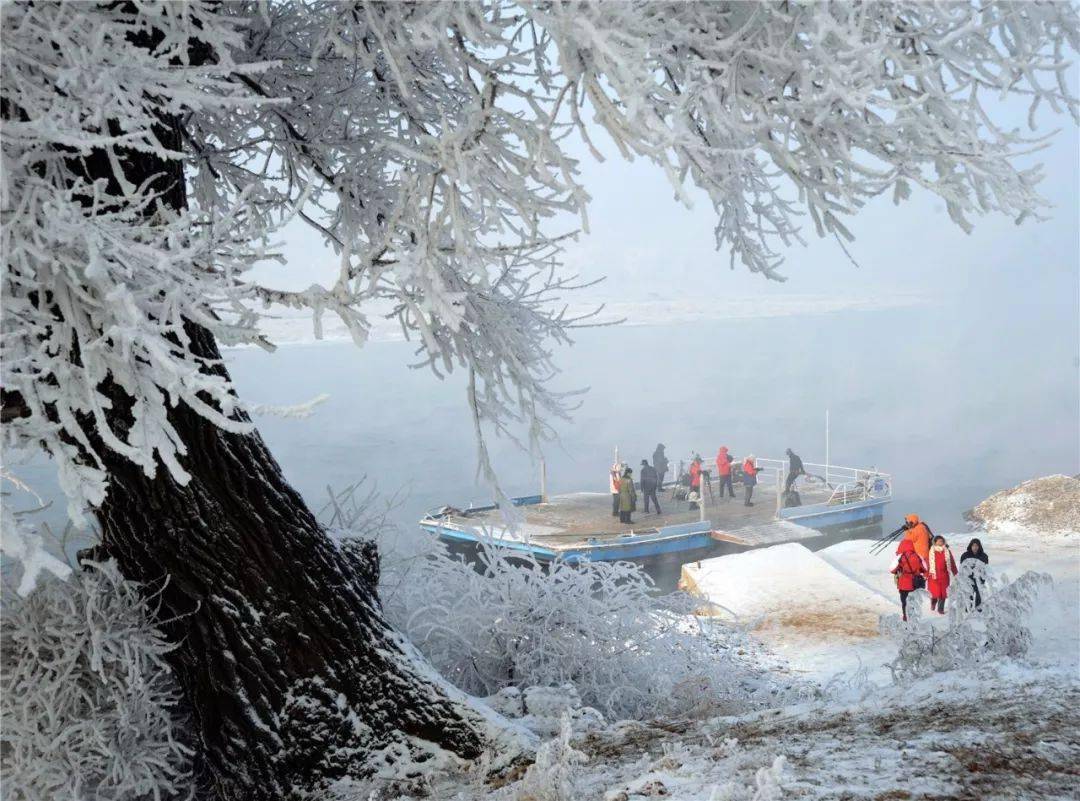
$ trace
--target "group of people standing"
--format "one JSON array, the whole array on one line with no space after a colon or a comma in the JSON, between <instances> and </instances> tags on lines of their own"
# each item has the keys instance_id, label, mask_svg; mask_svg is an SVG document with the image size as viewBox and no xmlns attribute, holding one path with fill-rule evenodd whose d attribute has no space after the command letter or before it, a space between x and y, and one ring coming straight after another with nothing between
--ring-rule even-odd
<instances>
[{"instance_id":1,"label":"group of people standing","mask_svg":"<svg viewBox=\"0 0 1080 801\"><path fill-rule=\"evenodd\" d=\"M730 454L727 446L720 446L715 461L719 483L719 496L722 500L726 494L732 499L736 497L733 487L733 467L734 459ZM744 505L753 507L752 496L757 482L758 468L756 458L753 454L749 454L743 461L741 466L742 472L742 481L744 488ZM700 479L702 471L701 466L702 462L701 457L697 455L691 467L691 492L696 491L700 499L701 486Z\"/></svg>"},{"instance_id":2,"label":"group of people standing","mask_svg":"<svg viewBox=\"0 0 1080 801\"><path fill-rule=\"evenodd\" d=\"M637 488L634 483L632 467L617 461L611 467L609 477L609 487L612 497L612 515L620 518L621 523L633 523L631 515L637 508ZM642 459L639 474L639 484L644 500L644 513L650 513L650 505L654 507L657 515L662 514L657 492L663 487L670 464L663 444L657 444L651 465L647 459ZM733 473L734 458L730 454L727 446L721 446L718 451L715 462L719 485L719 496L734 498ZM688 473L687 497L691 509L697 509L702 497L703 461L701 455L695 455L691 462ZM760 469L754 454L749 454L741 463L741 480L744 487L744 506L754 506L752 498ZM788 490L799 475L806 475L801 461L789 448L787 453L791 461L787 484Z\"/></svg>"},{"instance_id":3,"label":"group of people standing","mask_svg":"<svg viewBox=\"0 0 1080 801\"><path fill-rule=\"evenodd\" d=\"M637 493L633 478L633 469L626 465L617 461L611 467L609 478L609 486L612 496L612 515L619 517L621 523L633 523L631 516L637 507ZM653 455L653 464L649 464L648 460L642 458L639 481L644 500L644 512L649 513L651 503L655 508L657 516L662 514L657 493L662 486L669 464L663 443L658 445Z\"/></svg>"},{"instance_id":4,"label":"group of people standing","mask_svg":"<svg viewBox=\"0 0 1080 801\"><path fill-rule=\"evenodd\" d=\"M958 574L957 563L944 537L940 535L933 535L928 525L915 514L908 514L905 519L905 534L897 546L895 563L890 571L894 576L900 599L903 620L907 621L907 600L911 592L925 588L931 597L931 611L943 615L952 577ZM980 540L973 537L962 556L960 563L972 558L987 566L989 560ZM979 581L973 576L971 580L972 603L976 609L982 604Z\"/></svg>"}]
</instances>

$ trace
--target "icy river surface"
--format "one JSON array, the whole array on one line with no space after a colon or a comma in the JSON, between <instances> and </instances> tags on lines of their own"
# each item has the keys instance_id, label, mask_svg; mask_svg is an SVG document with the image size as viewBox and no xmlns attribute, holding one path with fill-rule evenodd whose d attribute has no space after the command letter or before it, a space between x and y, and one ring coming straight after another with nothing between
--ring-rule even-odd
<instances>
[{"instance_id":1,"label":"icy river surface","mask_svg":"<svg viewBox=\"0 0 1080 801\"><path fill-rule=\"evenodd\" d=\"M780 456L790 446L809 463L825 460L825 409L831 416L831 463L876 468L894 474L895 499L883 523L887 526L907 512L919 512L938 532L962 529L961 512L995 491L1033 476L1080 470L1076 339L1053 334L1070 328L1070 321L1015 315L995 323L943 306L927 304L883 310L848 310L755 318L679 321L576 331L575 346L558 351L558 389L588 389L571 420L554 422L561 441L546 446L549 491L604 490L613 448L635 468L662 441L673 462L698 449L709 460L723 443L736 455ZM294 404L325 392L331 397L307 419L260 418L258 426L292 483L316 506L322 506L328 486L341 487L367 474L385 493L404 489L405 497L394 516L411 532L423 511L445 504L485 503L492 494L476 476L476 450L461 374L440 381L423 369L410 369L414 347L407 342L371 342L361 350L346 341L287 345L271 355L256 349L232 349L225 354L242 396L257 403ZM499 438L490 447L505 490L515 494L538 492L537 466L511 442ZM47 497L57 497L50 518L62 524L64 507L48 465L16 469Z\"/></svg>"}]
</instances>

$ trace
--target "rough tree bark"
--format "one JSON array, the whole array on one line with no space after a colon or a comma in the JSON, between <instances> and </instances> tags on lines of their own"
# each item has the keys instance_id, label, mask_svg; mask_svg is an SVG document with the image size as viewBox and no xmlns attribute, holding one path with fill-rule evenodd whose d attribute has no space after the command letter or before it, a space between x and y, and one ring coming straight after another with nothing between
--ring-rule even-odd
<instances>
[{"instance_id":1,"label":"rough tree bark","mask_svg":"<svg viewBox=\"0 0 1080 801\"><path fill-rule=\"evenodd\" d=\"M372 543L340 547L328 538L258 436L227 434L182 404L169 415L189 450L182 463L192 478L185 486L174 481L163 465L153 480L130 462L101 446L111 480L107 500L98 512L106 552L117 559L125 576L160 591L161 617L168 636L178 645L171 658L187 697L197 732L202 790L221 799L281 799L344 775L362 776L433 745L467 758L477 757L501 728L464 701L411 652L384 620L377 597L378 562ZM153 178L164 205L179 210L187 205L183 165L130 151L121 157L127 180L136 185ZM70 169L92 179L105 178L113 192L119 191L107 158L101 152L71 160ZM190 323L186 328L197 353L215 361L220 355L211 333ZM114 400L113 418L121 427L130 422L130 401L117 386L105 387ZM180 119L162 115L158 133L163 143L180 150ZM153 41L132 41L133 46L150 47Z\"/></svg>"},{"instance_id":2,"label":"rough tree bark","mask_svg":"<svg viewBox=\"0 0 1080 801\"><path fill-rule=\"evenodd\" d=\"M169 638L180 646L171 656L188 698L200 740L202 760L217 797L225 799L282 799L295 787L317 788L322 780L345 775L363 775L375 768L374 751L413 736L470 759L485 748L485 720L445 693L431 674L411 660L383 619L376 595L378 567L373 545L341 549L328 538L283 475L259 436L226 434L184 406L174 412L173 421L190 450L183 467L194 477L186 486L177 485L163 468L153 481L120 457L108 465L112 483L100 516L106 547L127 577L158 587L168 579L160 600ZM210 335L191 326L190 332L208 356L217 353Z\"/></svg>"}]
</instances>

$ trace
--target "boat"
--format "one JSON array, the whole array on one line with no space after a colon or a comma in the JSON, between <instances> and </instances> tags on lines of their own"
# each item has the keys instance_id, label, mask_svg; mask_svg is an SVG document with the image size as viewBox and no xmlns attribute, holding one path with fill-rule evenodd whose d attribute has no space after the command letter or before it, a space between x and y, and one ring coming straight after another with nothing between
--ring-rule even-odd
<instances>
[{"instance_id":1,"label":"boat","mask_svg":"<svg viewBox=\"0 0 1080 801\"><path fill-rule=\"evenodd\" d=\"M428 512L418 524L454 552L473 559L481 543L488 542L542 564L557 559L573 564L583 561L630 561L648 565L654 561L673 560L681 564L724 552L817 538L825 534L879 525L892 495L892 476L876 470L805 463L808 474L796 482L797 499L784 493L787 461L758 458L759 476L752 507L743 505L742 497L719 499L717 478L703 471L702 502L696 510L685 500L674 500L672 481L662 487L663 515L645 514L639 507L633 523L622 524L611 513L611 495L604 492L579 492L547 496L543 467L540 494L511 498L508 504L459 507L447 506Z\"/></svg>"}]
</instances>

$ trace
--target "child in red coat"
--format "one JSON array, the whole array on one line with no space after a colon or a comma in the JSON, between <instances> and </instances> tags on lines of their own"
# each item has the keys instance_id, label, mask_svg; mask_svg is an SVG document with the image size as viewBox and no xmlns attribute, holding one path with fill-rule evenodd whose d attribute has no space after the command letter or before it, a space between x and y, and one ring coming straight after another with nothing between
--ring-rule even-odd
<instances>
[{"instance_id":1,"label":"child in red coat","mask_svg":"<svg viewBox=\"0 0 1080 801\"><path fill-rule=\"evenodd\" d=\"M931 596L931 611L935 610L944 615L945 603L950 582L950 575L957 575L957 567L951 551L948 547L944 538L940 535L934 537L927 565L927 587Z\"/></svg>"},{"instance_id":2,"label":"child in red coat","mask_svg":"<svg viewBox=\"0 0 1080 801\"><path fill-rule=\"evenodd\" d=\"M908 596L911 592L924 586L925 563L916 551L912 540L905 539L900 541L896 551L897 559L891 571L896 577L896 585L899 592L902 610L902 620L907 621L906 605Z\"/></svg>"}]
</instances>

